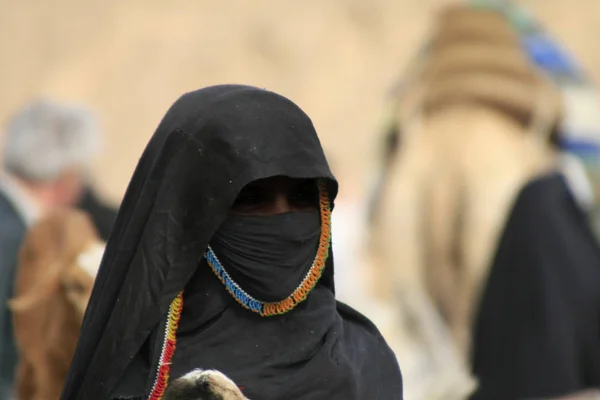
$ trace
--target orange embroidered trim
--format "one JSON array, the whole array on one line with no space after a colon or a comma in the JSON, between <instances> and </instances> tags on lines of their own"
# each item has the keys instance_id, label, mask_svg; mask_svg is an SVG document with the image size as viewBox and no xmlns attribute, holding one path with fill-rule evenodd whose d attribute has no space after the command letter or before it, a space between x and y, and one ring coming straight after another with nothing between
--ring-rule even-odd
<instances>
[{"instance_id":1,"label":"orange embroidered trim","mask_svg":"<svg viewBox=\"0 0 600 400\"><path fill-rule=\"evenodd\" d=\"M216 275L224 285L227 290L237 302L245 308L264 316L271 316L284 314L292 309L301 302L304 301L321 277L329 254L329 250L331 235L331 210L325 181L319 181L319 198L321 218L321 234L317 254L309 271L299 286L295 289L293 293L285 299L277 302L263 302L254 298L246 293L229 275L220 263L213 251L209 247L205 255L208 264Z\"/></svg>"},{"instance_id":2,"label":"orange embroidered trim","mask_svg":"<svg viewBox=\"0 0 600 400\"><path fill-rule=\"evenodd\" d=\"M279 315L289 311L302 301L304 301L321 277L326 264L326 261L329 255L329 248L331 235L330 231L331 227L331 211L325 182L319 182L320 200L321 224L321 234L316 258L308 274L300 285L288 298L278 302L265 303L262 315L265 316Z\"/></svg>"},{"instance_id":3,"label":"orange embroidered trim","mask_svg":"<svg viewBox=\"0 0 600 400\"><path fill-rule=\"evenodd\" d=\"M176 333L183 306L183 291L181 291L173 301L170 306L167 321L163 346L161 353L157 375L152 391L148 399L151 400L161 400L168 384L171 361L176 347Z\"/></svg>"}]
</instances>

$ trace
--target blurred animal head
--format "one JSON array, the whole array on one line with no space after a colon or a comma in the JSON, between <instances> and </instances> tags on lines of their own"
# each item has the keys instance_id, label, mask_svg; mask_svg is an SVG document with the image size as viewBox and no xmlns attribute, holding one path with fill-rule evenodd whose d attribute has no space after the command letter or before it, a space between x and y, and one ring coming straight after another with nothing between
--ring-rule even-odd
<instances>
[{"instance_id":1,"label":"blurred animal head","mask_svg":"<svg viewBox=\"0 0 600 400\"><path fill-rule=\"evenodd\" d=\"M94 280L104 252L104 242L96 241L88 246L84 252L80 253L75 263L70 265L72 267L67 269L61 279L62 288L67 298L83 318L83 316L92 291Z\"/></svg>"},{"instance_id":2,"label":"blurred animal head","mask_svg":"<svg viewBox=\"0 0 600 400\"><path fill-rule=\"evenodd\" d=\"M215 370L206 370L196 369L177 379L176 378L168 387L165 393L164 400L248 400L241 392L237 385L223 373Z\"/></svg>"},{"instance_id":3,"label":"blurred animal head","mask_svg":"<svg viewBox=\"0 0 600 400\"><path fill-rule=\"evenodd\" d=\"M19 313L32 309L53 296L61 296L75 309L78 316L82 319L91 293L94 281L104 250L104 245L87 215L77 210L59 210L52 213L40 221L30 229L22 245L16 291L17 297L9 302L12 312Z\"/></svg>"},{"instance_id":4,"label":"blurred animal head","mask_svg":"<svg viewBox=\"0 0 600 400\"><path fill-rule=\"evenodd\" d=\"M103 251L103 245L88 215L83 212L69 209L62 209L51 212L30 228L22 244L15 285L15 298L8 303L13 312L14 333L19 353L19 362L16 382L17 396L20 400L51 399L59 398L77 342L83 318Z\"/></svg>"}]
</instances>

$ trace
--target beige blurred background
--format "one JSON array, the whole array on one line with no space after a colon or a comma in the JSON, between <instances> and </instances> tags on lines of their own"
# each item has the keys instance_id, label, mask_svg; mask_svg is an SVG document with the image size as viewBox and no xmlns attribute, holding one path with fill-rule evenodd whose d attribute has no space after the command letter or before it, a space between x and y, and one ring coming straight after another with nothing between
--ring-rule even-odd
<instances>
[{"instance_id":1,"label":"beige blurred background","mask_svg":"<svg viewBox=\"0 0 600 400\"><path fill-rule=\"evenodd\" d=\"M41 94L86 103L95 111L106 135L104 154L95 163L96 183L109 200L117 201L123 193L141 151L166 109L182 92L217 83L242 83L260 86L282 93L297 102L311 116L334 163L334 169L344 183L364 184L373 164L385 93L420 45L433 11L444 0L226 0L222 1L96 0L0 0L0 123L31 97ZM600 53L597 49L600 32L600 0L531 0L522 1L581 62L596 82L600 79Z\"/></svg>"},{"instance_id":2,"label":"beige blurred background","mask_svg":"<svg viewBox=\"0 0 600 400\"><path fill-rule=\"evenodd\" d=\"M366 227L363 220L365 190L375 172L387 94L422 44L438 6L458 0L142 0L0 0L0 143L7 118L33 97L44 96L87 105L97 115L105 137L103 154L93 162L95 183L101 195L115 204L120 200L143 148L168 107L184 92L219 83L241 83L267 88L291 98L312 117L341 185L341 193L349 201L339 202L333 219L340 222L341 251L336 252L338 295L375 321L402 360L406 399L422 399L434 380L442 393L447 388L441 379L447 379L449 387L460 379L445 372L431 371L432 360L419 353L421 341L411 342L412 337L398 328L406 311L401 304L383 304L372 299L365 289L371 260L361 252L367 245ZM600 82L600 0L519 0L582 65L594 82ZM442 364L453 356L443 347L439 357L442 368L453 369L455 364ZM446 393L437 398L448 399Z\"/></svg>"}]
</instances>

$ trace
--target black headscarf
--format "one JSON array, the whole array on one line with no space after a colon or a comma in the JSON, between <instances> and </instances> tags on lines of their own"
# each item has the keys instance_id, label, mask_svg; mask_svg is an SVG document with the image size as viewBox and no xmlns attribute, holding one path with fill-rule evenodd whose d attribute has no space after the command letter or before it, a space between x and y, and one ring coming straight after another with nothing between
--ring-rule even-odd
<instances>
[{"instance_id":1,"label":"black headscarf","mask_svg":"<svg viewBox=\"0 0 600 400\"><path fill-rule=\"evenodd\" d=\"M110 237L83 323L81 335L62 397L66 400L84 399L143 398L150 392L156 371L157 354L164 339L165 320L172 300L185 288L184 304L171 376L175 377L193 367L215 367L231 375L241 386L248 385L248 393L260 399L402 399L402 385L400 373L395 357L375 327L359 313L335 301L331 252L321 279L308 298L291 312L282 316L262 317L238 306L206 264L203 255L214 234L228 216L230 208L241 189L250 182L269 177L318 178L328 181L328 196L332 203L338 190L310 118L288 99L268 91L246 86L224 84L184 94L168 111L144 151L129 185Z\"/></svg>"}]
</instances>

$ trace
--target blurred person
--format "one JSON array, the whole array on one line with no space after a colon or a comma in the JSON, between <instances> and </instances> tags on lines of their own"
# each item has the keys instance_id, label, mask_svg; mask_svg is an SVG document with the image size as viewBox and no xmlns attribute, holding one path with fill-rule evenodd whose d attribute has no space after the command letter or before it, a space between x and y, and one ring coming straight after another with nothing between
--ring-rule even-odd
<instances>
[{"instance_id":1,"label":"blurred person","mask_svg":"<svg viewBox=\"0 0 600 400\"><path fill-rule=\"evenodd\" d=\"M0 370L0 398L9 399L18 358L13 335L12 318L6 302L12 297L19 249L28 228L49 210L59 207L72 207L80 201L84 188L83 174L85 167L98 148L98 133L94 121L84 109L44 100L36 100L22 108L8 121L4 136L3 173L0 177Z\"/></svg>"},{"instance_id":2,"label":"blurred person","mask_svg":"<svg viewBox=\"0 0 600 400\"><path fill-rule=\"evenodd\" d=\"M128 187L93 290L77 348L63 393L62 400L161 399L170 379L174 380L198 369L221 371L238 384L248 398L268 400L291 399L402 400L402 377L395 356L371 320L335 299L334 262L331 246L331 214L338 187L310 118L293 102L273 92L243 85L219 85L187 93L178 99L166 113L142 155Z\"/></svg>"},{"instance_id":3,"label":"blurred person","mask_svg":"<svg viewBox=\"0 0 600 400\"><path fill-rule=\"evenodd\" d=\"M488 281L478 313L474 339L473 369L480 383L479 389L471 398L484 400L528 398L545 398L565 395L564 399L600 398L598 393L593 397L582 392L581 397L569 394L600 387L600 215L600 119L598 115L600 100L593 85L583 82L562 88L567 98L559 167L553 172L532 181L523 187L513 206L496 252Z\"/></svg>"},{"instance_id":4,"label":"blurred person","mask_svg":"<svg viewBox=\"0 0 600 400\"><path fill-rule=\"evenodd\" d=\"M588 195L576 196L567 182L570 178L556 172L529 182L521 191L512 209L493 262L476 321L473 348L473 370L479 382L478 390L472 395L471 400L504 400L563 396L588 389L600 389L600 246L591 226L588 211L579 201Z\"/></svg>"}]
</instances>

